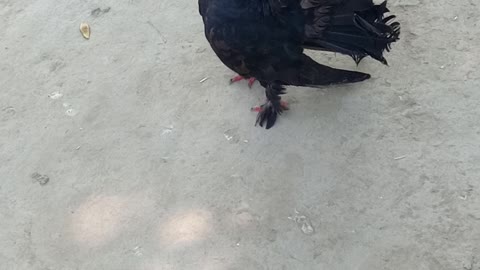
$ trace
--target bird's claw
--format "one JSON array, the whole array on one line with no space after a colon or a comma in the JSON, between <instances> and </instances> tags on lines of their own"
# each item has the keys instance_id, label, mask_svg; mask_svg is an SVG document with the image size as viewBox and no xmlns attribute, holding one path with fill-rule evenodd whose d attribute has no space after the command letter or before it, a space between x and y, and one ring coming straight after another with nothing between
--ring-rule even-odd
<instances>
[{"instance_id":1,"label":"bird's claw","mask_svg":"<svg viewBox=\"0 0 480 270\"><path fill-rule=\"evenodd\" d=\"M249 88L253 88L252 87L254 84L256 80L255 78L249 78L248 80L248 84Z\"/></svg>"},{"instance_id":2,"label":"bird's claw","mask_svg":"<svg viewBox=\"0 0 480 270\"><path fill-rule=\"evenodd\" d=\"M244 77L243 77L239 75L236 76L230 79L230 84L232 84L239 81L244 80Z\"/></svg>"},{"instance_id":3,"label":"bird's claw","mask_svg":"<svg viewBox=\"0 0 480 270\"><path fill-rule=\"evenodd\" d=\"M276 102L267 101L266 103L260 106L252 108L253 111L257 111L258 113L257 117L256 124L262 127L265 125L266 129L270 129L275 123L278 115L282 113L285 110L289 110L288 103L284 101Z\"/></svg>"},{"instance_id":4,"label":"bird's claw","mask_svg":"<svg viewBox=\"0 0 480 270\"><path fill-rule=\"evenodd\" d=\"M282 111L289 110L289 105L287 101L280 100L280 104ZM255 112L259 112L263 110L263 107L266 105L264 104L260 106L257 106L253 107L252 106L251 111Z\"/></svg>"},{"instance_id":5,"label":"bird's claw","mask_svg":"<svg viewBox=\"0 0 480 270\"><path fill-rule=\"evenodd\" d=\"M239 75L236 76L230 79L230 84L232 84L239 81L244 80L245 80L247 79ZM256 80L255 78L249 78L248 80L248 84L249 88L253 88L252 87Z\"/></svg>"}]
</instances>

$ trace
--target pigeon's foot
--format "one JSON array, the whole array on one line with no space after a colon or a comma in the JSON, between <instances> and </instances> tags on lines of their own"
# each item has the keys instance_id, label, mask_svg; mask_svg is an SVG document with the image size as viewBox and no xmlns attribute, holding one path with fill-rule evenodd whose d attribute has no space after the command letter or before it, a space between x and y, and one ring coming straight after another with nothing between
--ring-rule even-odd
<instances>
[{"instance_id":1,"label":"pigeon's foot","mask_svg":"<svg viewBox=\"0 0 480 270\"><path fill-rule=\"evenodd\" d=\"M230 84L232 84L239 81L245 80L247 79L239 75L236 76L230 79ZM253 88L252 87L256 80L255 78L249 78L248 80L248 84L249 88Z\"/></svg>"},{"instance_id":2,"label":"pigeon's foot","mask_svg":"<svg viewBox=\"0 0 480 270\"><path fill-rule=\"evenodd\" d=\"M281 100L280 103L281 108L283 111L288 110L289 110L289 105L287 101L285 101ZM256 112L260 112L262 111L265 104L264 105L253 107L252 106L251 111Z\"/></svg>"},{"instance_id":3,"label":"pigeon's foot","mask_svg":"<svg viewBox=\"0 0 480 270\"><path fill-rule=\"evenodd\" d=\"M284 95L286 91L285 87L278 82L268 82L260 81L261 85L265 87L265 91L267 102L261 106L257 109L253 108L253 110L258 110L258 113L256 123L262 127L265 125L266 129L270 129L276 123L277 115L281 114L284 110L288 110L288 105L286 102L282 101L280 95Z\"/></svg>"},{"instance_id":4,"label":"pigeon's foot","mask_svg":"<svg viewBox=\"0 0 480 270\"><path fill-rule=\"evenodd\" d=\"M262 128L265 124L266 129L270 129L275 123L278 115L282 113L284 110L288 110L288 103L280 100L276 101L268 101L264 104L258 107L255 107L251 109L254 111L258 111L257 119L256 121L256 125L260 125Z\"/></svg>"}]
</instances>

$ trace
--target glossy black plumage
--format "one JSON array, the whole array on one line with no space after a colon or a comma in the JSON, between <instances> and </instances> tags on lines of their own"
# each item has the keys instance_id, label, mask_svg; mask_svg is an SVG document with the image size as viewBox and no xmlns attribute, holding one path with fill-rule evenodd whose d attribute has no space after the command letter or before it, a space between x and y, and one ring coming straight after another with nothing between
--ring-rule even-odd
<instances>
[{"instance_id":1,"label":"glossy black plumage","mask_svg":"<svg viewBox=\"0 0 480 270\"><path fill-rule=\"evenodd\" d=\"M386 4L376 5L370 0L199 0L199 9L205 25L205 34L215 53L226 66L245 78L255 77L266 90L267 103L263 105L256 122L261 126L265 125L267 129L273 126L282 109L280 95L285 92L284 85L313 86L358 82L370 78L368 74L359 72L335 69L319 64L303 53L304 48L337 52L349 55L358 63L368 55L386 64L383 52L390 49L390 44L399 38L399 24L392 21L394 17L383 18L387 11Z\"/></svg>"}]
</instances>

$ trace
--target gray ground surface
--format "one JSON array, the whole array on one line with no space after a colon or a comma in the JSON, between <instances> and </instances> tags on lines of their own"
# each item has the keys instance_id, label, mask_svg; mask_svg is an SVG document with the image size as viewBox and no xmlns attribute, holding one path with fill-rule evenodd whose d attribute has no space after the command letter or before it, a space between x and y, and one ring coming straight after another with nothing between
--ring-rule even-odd
<instances>
[{"instance_id":1,"label":"gray ground surface","mask_svg":"<svg viewBox=\"0 0 480 270\"><path fill-rule=\"evenodd\" d=\"M250 90L242 83L230 87L226 81L233 74L217 60L204 38L196 1L137 0L113 1L0 0L0 269L57 270L189 269L202 270L245 269L361 269L480 270L480 46L479 3L473 0L390 0L390 5L402 23L402 39L389 56L390 69L368 58L357 69L372 73L373 79L361 84L318 89L290 88L286 97L292 107L269 132L253 126L255 116L248 108L263 101L263 92L258 85ZM356 69L350 58L331 54L314 54L315 59L339 67ZM84 20L92 26L92 40L84 40L77 29ZM111 8L91 15L91 10Z\"/></svg>"}]
</instances>

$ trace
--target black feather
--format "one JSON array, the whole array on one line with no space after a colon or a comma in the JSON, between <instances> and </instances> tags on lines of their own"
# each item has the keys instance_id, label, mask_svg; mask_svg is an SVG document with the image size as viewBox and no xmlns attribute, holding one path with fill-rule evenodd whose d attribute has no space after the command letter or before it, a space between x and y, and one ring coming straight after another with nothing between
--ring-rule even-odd
<instances>
[{"instance_id":1,"label":"black feather","mask_svg":"<svg viewBox=\"0 0 480 270\"><path fill-rule=\"evenodd\" d=\"M333 2L330 14L323 15L329 17L327 26L314 24L305 29L318 28L313 32L307 32L305 43L309 49L323 50L337 52L351 56L357 64L367 55L387 65L387 62L383 55L384 51L389 51L392 43L396 42L399 38L400 32L400 24L394 21L395 15L384 16L389 12L386 1L379 5L374 5L372 1L368 0L360 1L348 0L336 5ZM312 10L321 9L322 6L314 7L306 9L306 14L312 13ZM306 1L315 1L313 0L303 0Z\"/></svg>"}]
</instances>

